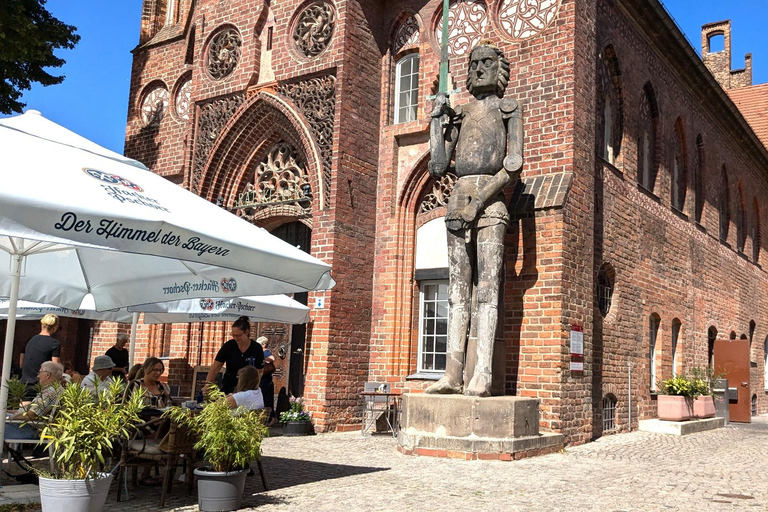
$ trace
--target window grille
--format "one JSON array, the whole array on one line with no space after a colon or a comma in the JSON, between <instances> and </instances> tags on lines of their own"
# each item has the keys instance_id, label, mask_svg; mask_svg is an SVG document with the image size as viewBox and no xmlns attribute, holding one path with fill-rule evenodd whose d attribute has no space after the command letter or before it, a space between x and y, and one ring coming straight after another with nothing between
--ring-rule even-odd
<instances>
[{"instance_id":1,"label":"window grille","mask_svg":"<svg viewBox=\"0 0 768 512\"><path fill-rule=\"evenodd\" d=\"M425 281L420 283L420 317L419 340L419 371L432 372L445 371L446 365L448 313L448 280L440 281Z\"/></svg>"},{"instance_id":2,"label":"window grille","mask_svg":"<svg viewBox=\"0 0 768 512\"><path fill-rule=\"evenodd\" d=\"M608 395L603 399L602 406L603 433L616 429L616 398L612 395Z\"/></svg>"},{"instance_id":3,"label":"window grille","mask_svg":"<svg viewBox=\"0 0 768 512\"><path fill-rule=\"evenodd\" d=\"M608 313L612 304L613 283L605 268L601 268L598 274L598 306L601 313L604 318Z\"/></svg>"}]
</instances>

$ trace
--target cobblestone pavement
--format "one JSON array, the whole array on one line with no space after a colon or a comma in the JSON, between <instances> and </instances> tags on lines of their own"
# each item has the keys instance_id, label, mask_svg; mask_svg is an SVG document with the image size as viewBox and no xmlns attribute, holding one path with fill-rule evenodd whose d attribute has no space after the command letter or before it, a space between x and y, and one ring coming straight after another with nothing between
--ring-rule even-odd
<instances>
[{"instance_id":1,"label":"cobblestone pavement","mask_svg":"<svg viewBox=\"0 0 768 512\"><path fill-rule=\"evenodd\" d=\"M276 511L285 510L385 510L389 511L430 510L570 510L629 511L768 510L768 416L764 416L747 425L733 424L729 427L682 437L638 432L604 437L592 443L567 449L561 453L512 462L459 460L406 456L396 451L395 442L388 436L362 436L358 433L327 434L309 437L276 437L264 440L264 462L271 489L265 493L257 476L248 477L244 510ZM129 500L116 504L114 485L105 510L138 512L159 510L159 488L142 488L130 491ZM195 494L187 496L181 483L172 490L166 510L197 511Z\"/></svg>"}]
</instances>

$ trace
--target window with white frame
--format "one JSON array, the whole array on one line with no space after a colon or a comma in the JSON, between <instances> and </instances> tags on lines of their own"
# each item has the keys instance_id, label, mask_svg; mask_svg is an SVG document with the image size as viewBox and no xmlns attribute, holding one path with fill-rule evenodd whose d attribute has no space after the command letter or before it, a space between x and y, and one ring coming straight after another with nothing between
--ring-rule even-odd
<instances>
[{"instance_id":1,"label":"window with white frame","mask_svg":"<svg viewBox=\"0 0 768 512\"><path fill-rule=\"evenodd\" d=\"M677 319L674 319L672 323L672 342L671 346L672 360L672 377L677 376L678 372L678 346L679 334L681 326L681 322Z\"/></svg>"},{"instance_id":2,"label":"window with white frame","mask_svg":"<svg viewBox=\"0 0 768 512\"><path fill-rule=\"evenodd\" d=\"M395 124L417 120L418 102L418 97L419 53L412 53L402 58L396 65L395 92Z\"/></svg>"},{"instance_id":3,"label":"window with white frame","mask_svg":"<svg viewBox=\"0 0 768 512\"><path fill-rule=\"evenodd\" d=\"M603 158L613 165L614 163L613 132L613 117L610 94L605 96L604 103L604 111L603 115L604 119L604 136L603 147L604 149Z\"/></svg>"},{"instance_id":4,"label":"window with white frame","mask_svg":"<svg viewBox=\"0 0 768 512\"><path fill-rule=\"evenodd\" d=\"M657 379L656 356L657 348L657 335L660 321L656 314L650 316L649 325L649 353L650 387L651 391L656 391L657 387L656 381Z\"/></svg>"},{"instance_id":5,"label":"window with white frame","mask_svg":"<svg viewBox=\"0 0 768 512\"><path fill-rule=\"evenodd\" d=\"M419 330L419 372L440 372L445 371L446 365L448 314L448 280L436 280L420 282L420 307Z\"/></svg>"},{"instance_id":6,"label":"window with white frame","mask_svg":"<svg viewBox=\"0 0 768 512\"><path fill-rule=\"evenodd\" d=\"M768 392L768 336L764 343L764 387Z\"/></svg>"}]
</instances>

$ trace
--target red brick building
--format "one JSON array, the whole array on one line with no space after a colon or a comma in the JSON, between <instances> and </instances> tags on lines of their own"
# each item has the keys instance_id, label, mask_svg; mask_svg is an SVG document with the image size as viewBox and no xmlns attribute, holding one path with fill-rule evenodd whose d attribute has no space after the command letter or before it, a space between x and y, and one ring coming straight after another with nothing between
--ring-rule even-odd
<instances>
[{"instance_id":1,"label":"red brick building","mask_svg":"<svg viewBox=\"0 0 768 512\"><path fill-rule=\"evenodd\" d=\"M454 105L468 101L465 81L469 49L482 38L491 38L511 61L511 78L506 93L523 105L525 127L524 168L521 183L507 195L513 222L508 233L498 343L504 393L540 398L542 429L564 433L571 444L629 428L629 394L632 422L655 416L655 382L680 371L709 364L713 339L747 337L751 344L750 388L757 411L766 412L765 352L768 341L768 279L761 233L768 209L768 152L748 111L754 98L740 99L738 89L765 88L751 85L751 58L741 73L730 70L730 25L723 23L704 26L705 57L703 63L657 0L453 0L450 11L450 64ZM428 176L428 116L438 76L441 1L348 0L281 1L144 0L140 43L134 50L125 152L174 182L295 243L332 265L338 286L330 292L308 294L313 319L306 327L260 326L284 351L290 391L306 396L319 430L334 430L360 423L359 392L366 381L385 381L402 390L422 390L445 368L446 266L442 217L452 178L436 183ZM192 366L209 363L228 333L229 325L194 324L147 328L139 332L138 361L148 353L170 357L170 382L188 386ZM570 371L569 336L574 327L584 332L583 371ZM101 325L96 334L94 355L110 346L115 326ZM708 52L710 37L725 34L727 56Z\"/></svg>"}]
</instances>

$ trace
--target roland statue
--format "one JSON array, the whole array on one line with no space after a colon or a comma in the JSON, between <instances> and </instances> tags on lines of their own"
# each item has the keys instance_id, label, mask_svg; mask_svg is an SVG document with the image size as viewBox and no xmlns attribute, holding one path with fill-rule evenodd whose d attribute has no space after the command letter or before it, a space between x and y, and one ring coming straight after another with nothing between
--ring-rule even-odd
<instances>
[{"instance_id":1,"label":"roland statue","mask_svg":"<svg viewBox=\"0 0 768 512\"><path fill-rule=\"evenodd\" d=\"M492 42L483 39L470 53L466 88L475 98L465 105L451 108L447 94L443 92L437 94L431 117L429 174L437 180L445 175L453 155L457 179L447 205L446 222L449 265L449 316L446 373L440 380L426 389L427 393L464 394L470 396L491 396L492 360L498 315L499 290L503 258L505 233L510 220L503 190L514 185L522 170L523 123L521 109L515 99L503 97L510 75L509 62ZM477 339L476 364L470 382L464 383L464 363L468 336L471 327L475 330Z\"/></svg>"}]
</instances>

